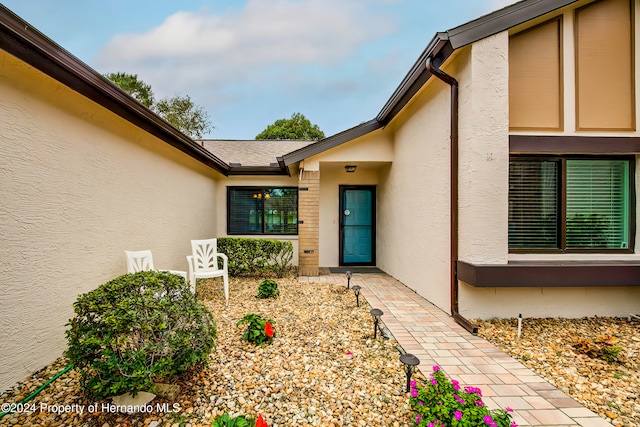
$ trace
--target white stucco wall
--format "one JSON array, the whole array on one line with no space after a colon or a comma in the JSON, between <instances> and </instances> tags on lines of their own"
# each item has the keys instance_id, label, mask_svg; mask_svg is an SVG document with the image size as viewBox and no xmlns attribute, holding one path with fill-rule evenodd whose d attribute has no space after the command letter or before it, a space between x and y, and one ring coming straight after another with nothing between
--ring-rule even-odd
<instances>
[{"instance_id":1,"label":"white stucco wall","mask_svg":"<svg viewBox=\"0 0 640 427\"><path fill-rule=\"evenodd\" d=\"M190 239L216 235L216 180L220 175L184 154L0 50L0 231L0 343L0 391L6 389L36 370L60 356L66 347L65 324L73 315L72 305L78 294L90 291L107 281L126 272L125 250L152 249L156 268L187 270L186 256L190 251Z\"/></svg>"},{"instance_id":2,"label":"white stucco wall","mask_svg":"<svg viewBox=\"0 0 640 427\"><path fill-rule=\"evenodd\" d=\"M218 237L229 236L227 233L227 187L234 186L283 187L298 187L298 172L296 168L292 166L291 171L291 176L234 176L224 177L218 181L216 193L217 219L216 229L218 230L217 236L210 237ZM232 235L232 237L262 238L289 241L293 244L294 255L291 264L298 266L298 235Z\"/></svg>"},{"instance_id":3,"label":"white stucco wall","mask_svg":"<svg viewBox=\"0 0 640 427\"><path fill-rule=\"evenodd\" d=\"M394 142L394 159L392 165L381 175L378 196L378 266L382 269L447 312L450 305L449 292L450 251L449 240L449 194L450 86L433 78L390 125Z\"/></svg>"}]
</instances>

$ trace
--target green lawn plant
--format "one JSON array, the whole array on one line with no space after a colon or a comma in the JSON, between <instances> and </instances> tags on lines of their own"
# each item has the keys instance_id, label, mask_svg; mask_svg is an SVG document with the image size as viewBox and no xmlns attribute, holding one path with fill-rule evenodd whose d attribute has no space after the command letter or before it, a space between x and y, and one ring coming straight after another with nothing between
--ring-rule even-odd
<instances>
[{"instance_id":1,"label":"green lawn plant","mask_svg":"<svg viewBox=\"0 0 640 427\"><path fill-rule=\"evenodd\" d=\"M463 391L456 380L449 380L438 366L433 366L433 372L424 387L418 386L415 381L411 381L411 393L410 404L412 409L416 412L415 423L418 427L517 427L516 423L512 421L511 408L493 410L489 410L482 401L482 394L480 388L470 387L465 387Z\"/></svg>"},{"instance_id":2,"label":"green lawn plant","mask_svg":"<svg viewBox=\"0 0 640 427\"><path fill-rule=\"evenodd\" d=\"M278 297L279 293L278 284L273 280L269 279L265 279L259 284L258 289L258 293L257 297L262 299Z\"/></svg>"},{"instance_id":3,"label":"green lawn plant","mask_svg":"<svg viewBox=\"0 0 640 427\"><path fill-rule=\"evenodd\" d=\"M86 393L97 400L125 393L135 394L140 391L153 392L155 382L167 382L173 377L188 370L205 364L217 338L216 324L208 309L198 301L183 278L168 272L147 271L121 276L102 285L93 291L80 295L74 305L75 317L69 321L66 333L68 347L65 354L81 374L81 385Z\"/></svg>"},{"instance_id":4,"label":"green lawn plant","mask_svg":"<svg viewBox=\"0 0 640 427\"><path fill-rule=\"evenodd\" d=\"M236 323L236 326L247 325L246 329L242 336L242 340L258 345L271 344L272 340L275 335L275 331L273 328L273 320L268 320L257 314L251 313L246 315Z\"/></svg>"}]
</instances>

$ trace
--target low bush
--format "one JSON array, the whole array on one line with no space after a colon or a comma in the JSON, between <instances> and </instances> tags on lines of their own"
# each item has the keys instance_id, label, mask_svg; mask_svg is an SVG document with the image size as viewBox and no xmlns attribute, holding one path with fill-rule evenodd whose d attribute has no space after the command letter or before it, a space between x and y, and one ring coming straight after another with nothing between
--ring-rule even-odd
<instances>
[{"instance_id":1,"label":"low bush","mask_svg":"<svg viewBox=\"0 0 640 427\"><path fill-rule=\"evenodd\" d=\"M236 326L247 325L247 329L242 336L242 340L258 345L271 343L275 335L275 331L273 328L273 320L268 320L257 314L251 313L246 315L236 323Z\"/></svg>"},{"instance_id":2,"label":"low bush","mask_svg":"<svg viewBox=\"0 0 640 427\"><path fill-rule=\"evenodd\" d=\"M257 297L263 299L277 297L279 294L278 284L274 281L270 279L265 279L259 284Z\"/></svg>"},{"instance_id":3,"label":"low bush","mask_svg":"<svg viewBox=\"0 0 640 427\"><path fill-rule=\"evenodd\" d=\"M217 334L215 322L207 308L197 300L182 277L166 272L149 271L123 275L104 284L93 291L80 295L74 305L75 317L69 321L66 333L68 348L65 355L81 373L81 384L86 393L97 400L129 392L135 395L139 391L153 391L155 382L162 382L193 367L204 365L215 344Z\"/></svg>"},{"instance_id":4,"label":"low bush","mask_svg":"<svg viewBox=\"0 0 640 427\"><path fill-rule=\"evenodd\" d=\"M227 255L229 260L228 267L229 274L233 276L249 276L262 275L270 273L274 274L278 277L283 277L290 268L289 264L293 257L293 244L289 241L285 241L270 239L222 237L217 240L218 251Z\"/></svg>"}]
</instances>

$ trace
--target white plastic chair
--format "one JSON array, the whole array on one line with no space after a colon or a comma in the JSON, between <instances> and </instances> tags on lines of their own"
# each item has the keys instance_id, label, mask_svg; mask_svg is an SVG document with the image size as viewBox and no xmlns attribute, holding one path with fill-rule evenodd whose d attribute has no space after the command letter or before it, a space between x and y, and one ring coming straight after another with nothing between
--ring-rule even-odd
<instances>
[{"instance_id":1,"label":"white plastic chair","mask_svg":"<svg viewBox=\"0 0 640 427\"><path fill-rule=\"evenodd\" d=\"M192 292L195 292L197 279L202 278L206 278L223 277L225 299L228 303L229 296L228 273L228 258L225 254L217 252L217 238L211 239L197 240L191 240L192 251L192 255L187 257L189 268L189 279ZM218 258L222 259L222 268L219 267Z\"/></svg>"},{"instance_id":2,"label":"white plastic chair","mask_svg":"<svg viewBox=\"0 0 640 427\"><path fill-rule=\"evenodd\" d=\"M124 250L127 258L127 273L134 273L142 271L146 271L155 270L151 250L132 251ZM173 274L181 275L187 281L187 273L184 271L170 270L166 270Z\"/></svg>"}]
</instances>

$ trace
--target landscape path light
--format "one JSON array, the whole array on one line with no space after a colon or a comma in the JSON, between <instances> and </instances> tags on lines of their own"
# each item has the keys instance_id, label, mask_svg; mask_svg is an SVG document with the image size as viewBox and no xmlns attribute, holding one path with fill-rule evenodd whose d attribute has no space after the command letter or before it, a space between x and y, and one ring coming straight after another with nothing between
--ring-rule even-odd
<instances>
[{"instance_id":1,"label":"landscape path light","mask_svg":"<svg viewBox=\"0 0 640 427\"><path fill-rule=\"evenodd\" d=\"M358 285L353 285L355 286L351 289L354 291L356 297L357 307L359 307L359 298L361 287Z\"/></svg>"},{"instance_id":2,"label":"landscape path light","mask_svg":"<svg viewBox=\"0 0 640 427\"><path fill-rule=\"evenodd\" d=\"M374 338L375 340L377 336L377 332L379 328L380 317L384 314L382 310L375 308L374 308L370 310L370 314L372 315L374 324Z\"/></svg>"},{"instance_id":3,"label":"landscape path light","mask_svg":"<svg viewBox=\"0 0 640 427\"><path fill-rule=\"evenodd\" d=\"M420 362L418 358L414 355L409 353L405 353L400 355L400 360L403 364L405 369L406 377L406 392L410 392L410 385L411 377L417 366Z\"/></svg>"},{"instance_id":4,"label":"landscape path light","mask_svg":"<svg viewBox=\"0 0 640 427\"><path fill-rule=\"evenodd\" d=\"M352 275L351 271L347 271L346 274L347 282L348 286L347 284L348 290L350 287L350 280L352 276Z\"/></svg>"}]
</instances>

